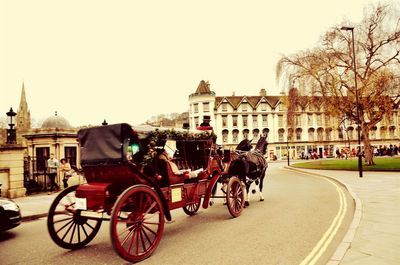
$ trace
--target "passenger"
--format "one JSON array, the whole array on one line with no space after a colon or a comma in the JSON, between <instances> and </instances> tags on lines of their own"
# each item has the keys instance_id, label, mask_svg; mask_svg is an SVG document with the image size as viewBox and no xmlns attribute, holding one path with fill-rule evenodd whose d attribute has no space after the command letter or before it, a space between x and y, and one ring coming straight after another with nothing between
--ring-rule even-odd
<instances>
[{"instance_id":1,"label":"passenger","mask_svg":"<svg viewBox=\"0 0 400 265\"><path fill-rule=\"evenodd\" d=\"M165 149L163 149L161 153L158 156L159 159L167 161L170 165L172 170L175 175L180 175L184 173L180 171L175 163L170 160L170 156L169 155Z\"/></svg>"}]
</instances>

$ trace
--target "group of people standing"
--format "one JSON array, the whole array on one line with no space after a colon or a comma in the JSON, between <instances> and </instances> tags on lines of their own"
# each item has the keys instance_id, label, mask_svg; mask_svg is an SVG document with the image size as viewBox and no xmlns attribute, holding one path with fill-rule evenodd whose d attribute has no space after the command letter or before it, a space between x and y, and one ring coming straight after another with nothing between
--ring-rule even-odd
<instances>
[{"instance_id":1,"label":"group of people standing","mask_svg":"<svg viewBox=\"0 0 400 265\"><path fill-rule=\"evenodd\" d=\"M71 166L67 159L66 158L62 158L59 162L55 157L53 153L52 154L51 152L50 157L47 161L47 174L50 181L50 188L49 195L52 191L57 190L59 190L59 187L56 181L58 170L60 170L60 174L62 177L64 188L68 188L68 180L70 176L71 178Z\"/></svg>"}]
</instances>

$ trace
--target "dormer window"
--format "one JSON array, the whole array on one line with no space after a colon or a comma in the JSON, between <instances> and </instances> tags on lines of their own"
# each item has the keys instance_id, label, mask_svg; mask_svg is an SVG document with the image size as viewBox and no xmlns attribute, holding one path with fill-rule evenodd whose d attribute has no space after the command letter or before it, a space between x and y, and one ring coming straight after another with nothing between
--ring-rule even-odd
<instances>
[{"instance_id":1,"label":"dormer window","mask_svg":"<svg viewBox=\"0 0 400 265\"><path fill-rule=\"evenodd\" d=\"M241 104L242 110L242 112L247 112L247 105L249 104L245 103L243 103Z\"/></svg>"},{"instance_id":2,"label":"dormer window","mask_svg":"<svg viewBox=\"0 0 400 265\"><path fill-rule=\"evenodd\" d=\"M261 104L261 111L266 111L267 109L267 103L263 102Z\"/></svg>"},{"instance_id":3,"label":"dormer window","mask_svg":"<svg viewBox=\"0 0 400 265\"><path fill-rule=\"evenodd\" d=\"M227 112L227 103L225 102L223 103L222 104L222 110L223 112Z\"/></svg>"}]
</instances>

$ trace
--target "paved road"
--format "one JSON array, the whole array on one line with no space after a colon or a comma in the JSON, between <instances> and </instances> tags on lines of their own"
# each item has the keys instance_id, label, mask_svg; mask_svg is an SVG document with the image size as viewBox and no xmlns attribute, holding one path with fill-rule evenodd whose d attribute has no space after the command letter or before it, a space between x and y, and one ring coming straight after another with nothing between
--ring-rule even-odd
<instances>
[{"instance_id":1,"label":"paved road","mask_svg":"<svg viewBox=\"0 0 400 265\"><path fill-rule=\"evenodd\" d=\"M264 202L258 202L256 196L253 196L251 205L237 218L231 218L226 207L222 205L222 201L216 201L214 206L206 210L202 209L193 217L186 216L180 209L172 211L173 222L166 225L162 239L158 248L151 257L139 264L286 264L300 264L303 260L309 262L321 256L315 264L326 264L346 232L353 215L353 203L342 187L324 179L282 169L280 164L270 164L265 181ZM78 264L128 264L113 251L109 236L109 222L104 222L97 237L85 248L75 251L62 250L52 242L47 232L45 218L36 221L24 222L21 226L0 235L0 255L2 264L55 264L59 263ZM340 225L332 230L333 221L338 219L338 213L344 213ZM320 252L328 238L332 239L326 251ZM340 202L340 196L344 195L344 201ZM327 239L321 243L322 238Z\"/></svg>"}]
</instances>

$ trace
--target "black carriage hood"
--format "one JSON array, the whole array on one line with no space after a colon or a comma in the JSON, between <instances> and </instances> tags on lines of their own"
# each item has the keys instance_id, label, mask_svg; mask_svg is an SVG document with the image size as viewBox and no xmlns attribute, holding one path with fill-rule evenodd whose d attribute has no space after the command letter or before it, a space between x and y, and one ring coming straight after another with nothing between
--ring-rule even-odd
<instances>
[{"instance_id":1,"label":"black carriage hood","mask_svg":"<svg viewBox=\"0 0 400 265\"><path fill-rule=\"evenodd\" d=\"M117 124L81 129L78 133L78 139L80 143L81 155L81 164L82 166L101 163L119 163L125 161L127 146L132 142L138 141L138 137L136 133L129 124L121 123L122 124Z\"/></svg>"}]
</instances>

